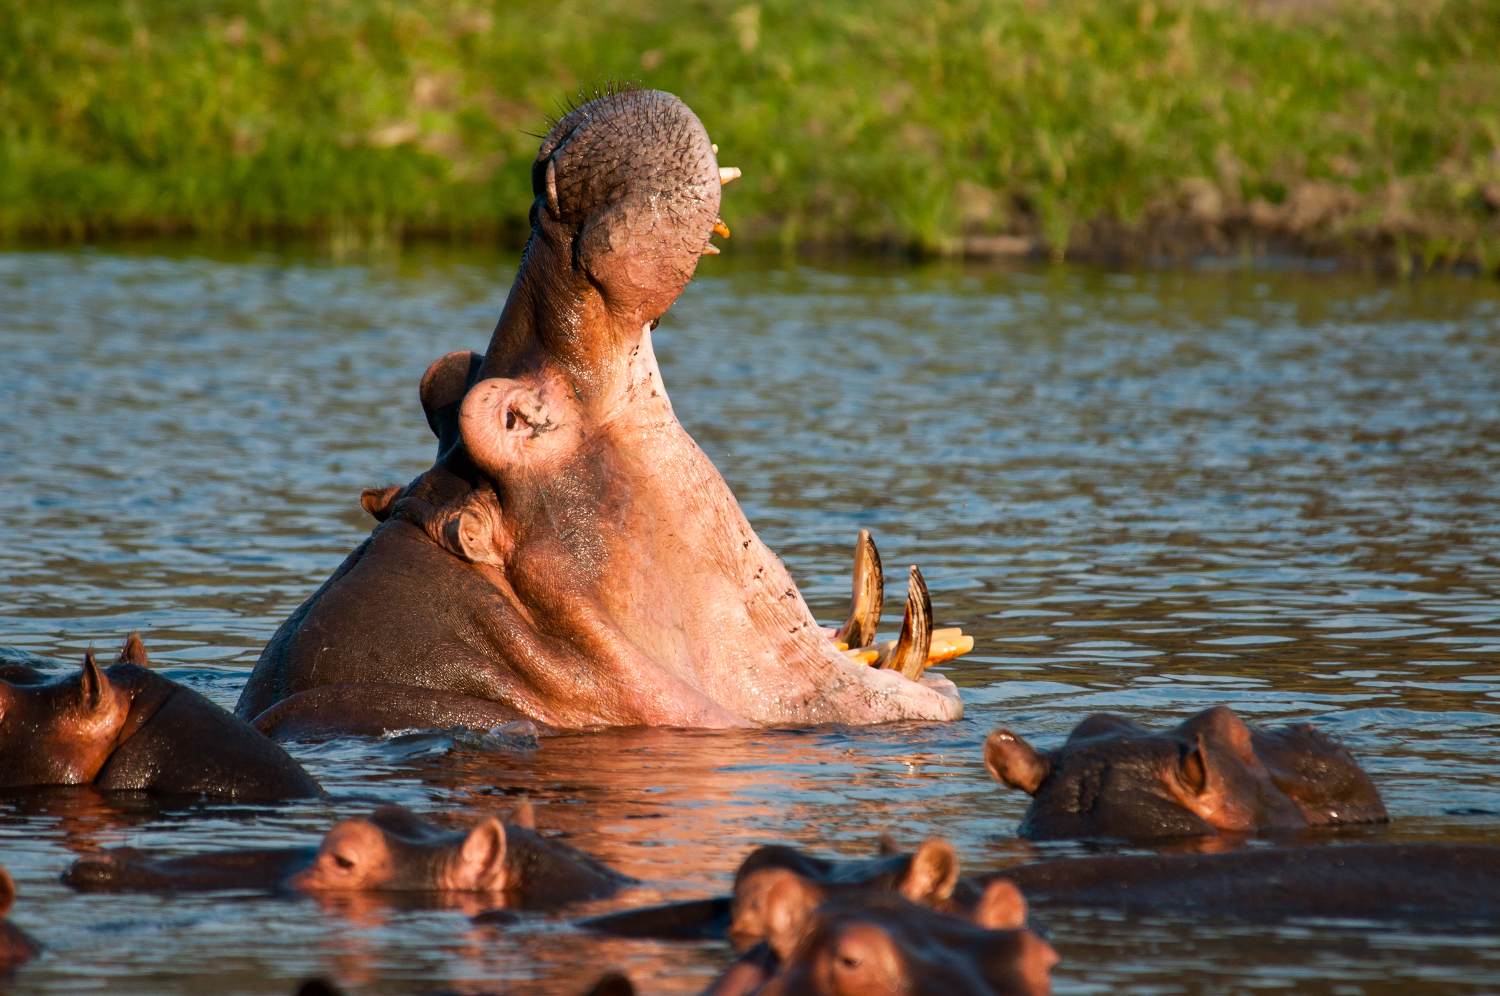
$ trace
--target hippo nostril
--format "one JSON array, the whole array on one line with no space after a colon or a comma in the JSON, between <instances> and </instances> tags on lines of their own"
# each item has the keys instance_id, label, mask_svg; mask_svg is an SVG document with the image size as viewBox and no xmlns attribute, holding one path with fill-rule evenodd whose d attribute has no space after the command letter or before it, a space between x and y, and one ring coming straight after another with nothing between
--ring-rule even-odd
<instances>
[{"instance_id":1,"label":"hippo nostril","mask_svg":"<svg viewBox=\"0 0 1500 996\"><path fill-rule=\"evenodd\" d=\"M513 430L516 422L516 415L513 409L506 412L505 427L508 430Z\"/></svg>"}]
</instances>

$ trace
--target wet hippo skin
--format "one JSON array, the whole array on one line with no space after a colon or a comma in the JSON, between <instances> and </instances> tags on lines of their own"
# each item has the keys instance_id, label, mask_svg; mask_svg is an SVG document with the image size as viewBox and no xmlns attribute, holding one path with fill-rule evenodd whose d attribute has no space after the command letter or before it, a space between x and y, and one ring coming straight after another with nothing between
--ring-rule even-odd
<instances>
[{"instance_id":1,"label":"wet hippo skin","mask_svg":"<svg viewBox=\"0 0 1500 996\"><path fill-rule=\"evenodd\" d=\"M101 790L127 790L259 800L315 797L322 793L318 785L285 751L251 726L195 692L148 669L145 649L138 635L131 634L113 667L100 669L90 651L80 672L58 680L21 664L0 669L0 787L91 784Z\"/></svg>"},{"instance_id":2,"label":"wet hippo skin","mask_svg":"<svg viewBox=\"0 0 1500 996\"><path fill-rule=\"evenodd\" d=\"M1115 855L1042 862L1005 869L982 879L987 882L1003 877L1018 885L1030 903L1042 907L1113 909L1126 913L1219 917L1274 921L1293 916L1343 917L1374 920L1467 921L1500 922L1500 846L1421 843L1328 845L1201 855Z\"/></svg>"},{"instance_id":3,"label":"wet hippo skin","mask_svg":"<svg viewBox=\"0 0 1500 996\"><path fill-rule=\"evenodd\" d=\"M778 925L763 947L742 956L704 996L856 996L902 993L911 996L1044 996L1051 991L1050 968L1058 959L1051 946L1027 929L991 930L924 906L895 893L851 893L808 908L809 896L798 896L792 888L775 898L768 919Z\"/></svg>"},{"instance_id":4,"label":"wet hippo skin","mask_svg":"<svg viewBox=\"0 0 1500 996\"><path fill-rule=\"evenodd\" d=\"M63 882L79 891L158 892L239 889L292 890L311 893L351 891L406 892L472 892L485 894L507 907L549 906L607 894L634 882L587 855L535 831L529 805L522 804L507 825L491 817L467 831L443 831L400 806L383 806L368 818L345 819L330 830L318 847L243 850L164 858L124 847L77 860L63 875Z\"/></svg>"},{"instance_id":5,"label":"wet hippo skin","mask_svg":"<svg viewBox=\"0 0 1500 996\"><path fill-rule=\"evenodd\" d=\"M835 897L859 893L890 892L992 929L1005 929L1025 925L1024 901L1016 891L992 882L984 887L960 876L959 858L950 844L940 839L927 840L913 853L900 853L889 839L883 839L879 855L869 859L833 860L816 857L790 846L770 845L753 850L737 871L733 895L619 912L579 922L581 928L616 936L679 939L728 938L738 951L749 951L769 936L768 909L776 905L776 897L789 889L816 905ZM1015 919L1018 906L1022 911L1022 920Z\"/></svg>"},{"instance_id":6,"label":"wet hippo skin","mask_svg":"<svg viewBox=\"0 0 1500 996\"><path fill-rule=\"evenodd\" d=\"M7 972L34 957L41 951L41 946L19 928L4 919L14 902L16 894L15 885L7 871L0 867L0 981L4 981Z\"/></svg>"},{"instance_id":7,"label":"wet hippo skin","mask_svg":"<svg viewBox=\"0 0 1500 996\"><path fill-rule=\"evenodd\" d=\"M305 692L330 686L383 686L379 720L367 716L355 691L339 701L305 699L329 731L343 708L351 725L424 726L428 692L496 704L506 715L564 728L616 725L715 727L958 719L963 706L950 680L864 666L849 659L817 624L784 566L755 534L723 479L676 419L653 352L651 331L689 281L717 226L723 172L702 123L676 97L658 91L626 91L603 96L565 115L545 138L533 167L532 231L512 289L484 356L462 350L435 361L420 381L421 404L438 443L434 467L405 486L370 490L361 501L379 522L370 536L278 630L267 645L236 707L248 721Z\"/></svg>"},{"instance_id":8,"label":"wet hippo skin","mask_svg":"<svg viewBox=\"0 0 1500 996\"><path fill-rule=\"evenodd\" d=\"M1387 813L1375 786L1348 750L1308 723L1268 731L1246 724L1227 707L1219 706L1202 712L1169 731L1152 732L1122 717L1100 713L1082 721L1058 750L1039 753L1010 729L998 728L985 743L985 761L992 775L1004 784L1027 791L1034 798L1017 832L1029 839L1100 838L1140 839L1250 833L1263 828L1289 828L1386 821Z\"/></svg>"}]
</instances>

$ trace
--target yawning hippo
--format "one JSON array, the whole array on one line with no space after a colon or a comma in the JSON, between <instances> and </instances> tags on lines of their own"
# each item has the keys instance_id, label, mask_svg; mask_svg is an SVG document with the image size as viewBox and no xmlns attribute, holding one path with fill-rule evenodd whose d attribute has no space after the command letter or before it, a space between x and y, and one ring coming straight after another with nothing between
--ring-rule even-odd
<instances>
[{"instance_id":1,"label":"yawning hippo","mask_svg":"<svg viewBox=\"0 0 1500 996\"><path fill-rule=\"evenodd\" d=\"M985 747L986 764L996 780L1027 792L1034 798L1017 832L1030 839L1173 837L1350 823L1384 822L1388 816L1376 788L1348 750L1308 723L1268 731L1247 725L1229 707L1220 706L1202 712L1170 730L1155 733L1114 714L1097 714L1083 721L1058 750L1040 754L1011 730L1000 728L990 735Z\"/></svg>"},{"instance_id":2,"label":"yawning hippo","mask_svg":"<svg viewBox=\"0 0 1500 996\"><path fill-rule=\"evenodd\" d=\"M113 666L101 670L89 651L80 672L58 680L23 664L0 667L0 787L91 784L103 790L136 790L257 800L313 797L322 794L319 786L280 746L203 696L148 669L145 649L139 637L132 633Z\"/></svg>"},{"instance_id":3,"label":"yawning hippo","mask_svg":"<svg viewBox=\"0 0 1500 996\"><path fill-rule=\"evenodd\" d=\"M250 720L285 700L279 724L300 694L323 715L343 708L354 726L369 727L363 712L377 701L386 726L426 726L435 710L446 717L477 709L487 724L525 717L560 728L633 724L715 727L958 719L964 710L951 681L919 676L933 634L914 575L905 637L880 668L852 660L816 623L784 566L758 539L721 476L676 420L652 350L651 331L690 279L720 222L720 186L739 172L720 168L705 128L680 100L663 92L629 90L605 95L567 114L545 137L533 167L532 230L512 289L485 355L457 352L437 360L422 378L419 395L439 448L434 467L404 487L367 491L363 503L381 524L273 635L238 702L237 713ZM856 650L873 639L873 627L855 623L858 639L841 641Z\"/></svg>"}]
</instances>

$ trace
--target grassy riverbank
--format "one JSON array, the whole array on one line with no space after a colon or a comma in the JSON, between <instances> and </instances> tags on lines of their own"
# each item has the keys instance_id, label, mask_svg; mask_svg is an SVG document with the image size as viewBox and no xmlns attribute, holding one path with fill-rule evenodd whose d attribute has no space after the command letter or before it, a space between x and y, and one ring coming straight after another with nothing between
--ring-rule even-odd
<instances>
[{"instance_id":1,"label":"grassy riverbank","mask_svg":"<svg viewBox=\"0 0 1500 996\"><path fill-rule=\"evenodd\" d=\"M0 235L63 238L148 232L315 233L338 240L431 236L516 238L530 203L528 164L559 100L601 81L631 79L681 94L746 179L728 189L724 214L737 240L892 245L942 252L1098 255L1282 248L1500 265L1500 0L954 0L830 0L826 3L598 0L554 4L449 0L75 0L67 4L0 1Z\"/></svg>"}]
</instances>

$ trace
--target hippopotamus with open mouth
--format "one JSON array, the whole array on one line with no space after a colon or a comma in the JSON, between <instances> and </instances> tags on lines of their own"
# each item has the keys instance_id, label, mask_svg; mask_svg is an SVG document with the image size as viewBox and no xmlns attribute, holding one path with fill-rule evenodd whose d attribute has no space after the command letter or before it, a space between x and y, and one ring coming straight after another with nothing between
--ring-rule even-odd
<instances>
[{"instance_id":1,"label":"hippopotamus with open mouth","mask_svg":"<svg viewBox=\"0 0 1500 996\"><path fill-rule=\"evenodd\" d=\"M252 720L275 707L278 727L300 709L317 716L299 729L368 729L373 711L384 728L532 720L564 728L634 724L721 727L959 719L963 706L951 681L921 674L932 639L930 606L914 570L903 638L875 668L845 652L871 643L880 590L856 577L856 610L838 643L817 624L784 566L757 537L720 474L676 419L653 352L650 332L685 287L715 232L728 233L719 217L720 186L739 171L720 168L703 124L676 96L628 89L602 96L564 116L544 139L533 167L532 230L512 289L485 355L455 352L436 361L421 379L421 401L439 445L435 466L404 487L366 491L363 504L381 524L273 635L238 702L237 713ZM873 547L861 558L867 582Z\"/></svg>"}]
</instances>

